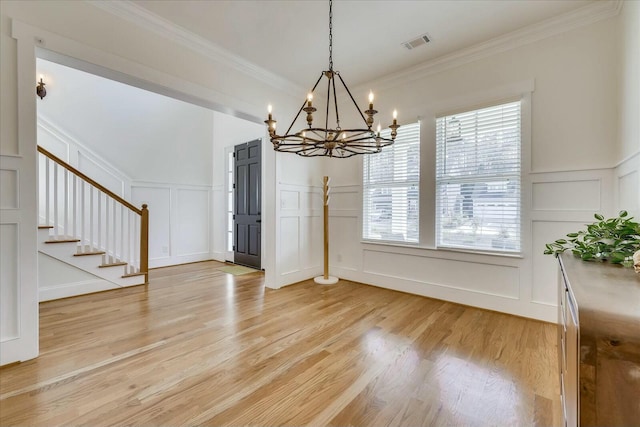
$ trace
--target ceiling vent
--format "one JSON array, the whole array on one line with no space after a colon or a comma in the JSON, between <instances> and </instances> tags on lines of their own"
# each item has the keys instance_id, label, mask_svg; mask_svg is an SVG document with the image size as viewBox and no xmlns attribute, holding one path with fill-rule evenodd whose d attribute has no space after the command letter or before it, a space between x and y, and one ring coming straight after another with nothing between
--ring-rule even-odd
<instances>
[{"instance_id":1,"label":"ceiling vent","mask_svg":"<svg viewBox=\"0 0 640 427\"><path fill-rule=\"evenodd\" d=\"M426 33L416 38L409 41L403 42L402 44L406 49L411 50L418 47L426 44L430 42L430 38Z\"/></svg>"}]
</instances>

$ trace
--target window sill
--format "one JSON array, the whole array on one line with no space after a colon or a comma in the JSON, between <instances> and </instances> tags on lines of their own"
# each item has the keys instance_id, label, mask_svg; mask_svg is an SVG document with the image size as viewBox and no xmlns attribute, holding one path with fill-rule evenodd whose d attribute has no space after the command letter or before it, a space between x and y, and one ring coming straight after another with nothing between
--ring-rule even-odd
<instances>
[{"instance_id":1,"label":"window sill","mask_svg":"<svg viewBox=\"0 0 640 427\"><path fill-rule=\"evenodd\" d=\"M384 241L362 240L359 242L364 245L370 245L371 248L400 248L408 254L412 254L409 252L418 252L417 255L427 252L444 255L448 253L466 255L470 255L484 257L493 257L503 259L508 259L519 260L524 259L523 253L511 253L484 251L479 251L466 249L443 247L423 246L418 244Z\"/></svg>"}]
</instances>

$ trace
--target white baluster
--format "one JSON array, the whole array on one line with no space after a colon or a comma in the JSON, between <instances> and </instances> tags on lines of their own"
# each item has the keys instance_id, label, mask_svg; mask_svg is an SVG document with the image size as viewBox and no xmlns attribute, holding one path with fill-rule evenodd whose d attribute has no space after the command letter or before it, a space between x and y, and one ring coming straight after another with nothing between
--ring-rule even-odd
<instances>
[{"instance_id":1,"label":"white baluster","mask_svg":"<svg viewBox=\"0 0 640 427\"><path fill-rule=\"evenodd\" d=\"M110 245L110 219L109 212L110 198L105 194L105 250L106 256L104 257L105 263L109 263L110 256L109 253L111 248Z\"/></svg>"},{"instance_id":2,"label":"white baluster","mask_svg":"<svg viewBox=\"0 0 640 427\"><path fill-rule=\"evenodd\" d=\"M90 201L89 199L90 206L89 213L89 246L88 251L93 253L94 241L94 187L91 185L89 188Z\"/></svg>"},{"instance_id":3,"label":"white baluster","mask_svg":"<svg viewBox=\"0 0 640 427\"><path fill-rule=\"evenodd\" d=\"M74 173L73 177L73 181L72 204L72 215L73 233L73 237L76 238L77 234L77 177Z\"/></svg>"},{"instance_id":4,"label":"white baluster","mask_svg":"<svg viewBox=\"0 0 640 427\"><path fill-rule=\"evenodd\" d=\"M45 157L45 225L49 226L50 225L50 159L47 157Z\"/></svg>"},{"instance_id":5,"label":"white baluster","mask_svg":"<svg viewBox=\"0 0 640 427\"><path fill-rule=\"evenodd\" d=\"M140 228L141 216L134 214L135 224L135 231L133 236L134 242L134 253L136 257L136 262L135 264L136 268L136 272L140 272L140 259L141 261L140 252L140 232L141 234Z\"/></svg>"},{"instance_id":6,"label":"white baluster","mask_svg":"<svg viewBox=\"0 0 640 427\"><path fill-rule=\"evenodd\" d=\"M69 208L68 210L69 204L69 171L65 168L64 170L63 168L64 178L64 227L65 235L68 236L70 235L69 230Z\"/></svg>"},{"instance_id":7,"label":"white baluster","mask_svg":"<svg viewBox=\"0 0 640 427\"><path fill-rule=\"evenodd\" d=\"M121 261L126 262L125 244L124 235L124 230L125 226L124 219L124 207L121 203L120 206L120 253Z\"/></svg>"},{"instance_id":8,"label":"white baluster","mask_svg":"<svg viewBox=\"0 0 640 427\"><path fill-rule=\"evenodd\" d=\"M81 247L81 252L84 252L85 239L86 233L85 224L86 220L85 215L86 208L85 203L86 196L85 195L85 181L82 179L81 184L80 210L81 210L80 216L81 230L80 239Z\"/></svg>"},{"instance_id":9,"label":"white baluster","mask_svg":"<svg viewBox=\"0 0 640 427\"><path fill-rule=\"evenodd\" d=\"M102 192L98 190L97 193L97 234L97 250L100 251L102 247L102 237L101 239L102 233Z\"/></svg>"},{"instance_id":10,"label":"white baluster","mask_svg":"<svg viewBox=\"0 0 640 427\"><path fill-rule=\"evenodd\" d=\"M53 168L54 178L53 183L54 187L54 191L53 196L54 194L53 207L53 215L54 235L56 240L59 234L59 230L58 207L58 164L54 162L54 170Z\"/></svg>"},{"instance_id":11,"label":"white baluster","mask_svg":"<svg viewBox=\"0 0 640 427\"><path fill-rule=\"evenodd\" d=\"M128 254L128 262L130 266L130 268L133 268L134 264L133 258L134 260L131 237L132 236L131 231L131 216L132 212L130 210L126 210L128 211L127 222L127 232L128 240L127 238Z\"/></svg>"},{"instance_id":12,"label":"white baluster","mask_svg":"<svg viewBox=\"0 0 640 427\"><path fill-rule=\"evenodd\" d=\"M117 224L116 209L117 205L115 200L114 199L112 208L113 210L113 238L112 242L113 256L112 262L116 262L117 258L116 250L117 248L117 239L116 241L117 233Z\"/></svg>"}]
</instances>

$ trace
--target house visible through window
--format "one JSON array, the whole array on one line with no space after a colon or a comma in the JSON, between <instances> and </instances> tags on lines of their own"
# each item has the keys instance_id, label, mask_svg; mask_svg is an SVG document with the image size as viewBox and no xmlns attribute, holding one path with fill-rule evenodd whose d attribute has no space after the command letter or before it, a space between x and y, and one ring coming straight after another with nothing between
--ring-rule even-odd
<instances>
[{"instance_id":1,"label":"house visible through window","mask_svg":"<svg viewBox=\"0 0 640 427\"><path fill-rule=\"evenodd\" d=\"M519 252L521 248L521 185L521 110L519 101L437 118L436 123L437 156L436 161L436 238L438 247L445 247L506 252Z\"/></svg>"},{"instance_id":2,"label":"house visible through window","mask_svg":"<svg viewBox=\"0 0 640 427\"><path fill-rule=\"evenodd\" d=\"M383 148L381 153L365 155L363 161L363 238L369 240L415 243L419 241L419 206L418 202L419 192L420 160L420 127L419 123L400 126L397 138L392 146ZM389 137L388 129L385 136Z\"/></svg>"}]
</instances>

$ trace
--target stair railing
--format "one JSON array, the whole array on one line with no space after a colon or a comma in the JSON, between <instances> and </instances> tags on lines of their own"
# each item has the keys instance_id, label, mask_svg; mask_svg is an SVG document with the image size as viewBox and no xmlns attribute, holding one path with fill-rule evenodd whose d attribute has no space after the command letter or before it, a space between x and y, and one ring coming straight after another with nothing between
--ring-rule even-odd
<instances>
[{"instance_id":1,"label":"stair railing","mask_svg":"<svg viewBox=\"0 0 640 427\"><path fill-rule=\"evenodd\" d=\"M148 240L149 214L146 203L140 209L78 170L42 147L36 147L40 153L40 175L44 174L44 180L40 177L40 216L45 225L52 227L52 240L71 240L79 242L77 255L103 254L103 266L120 265L126 266L124 277L144 274L146 283L148 283Z\"/></svg>"}]
</instances>

